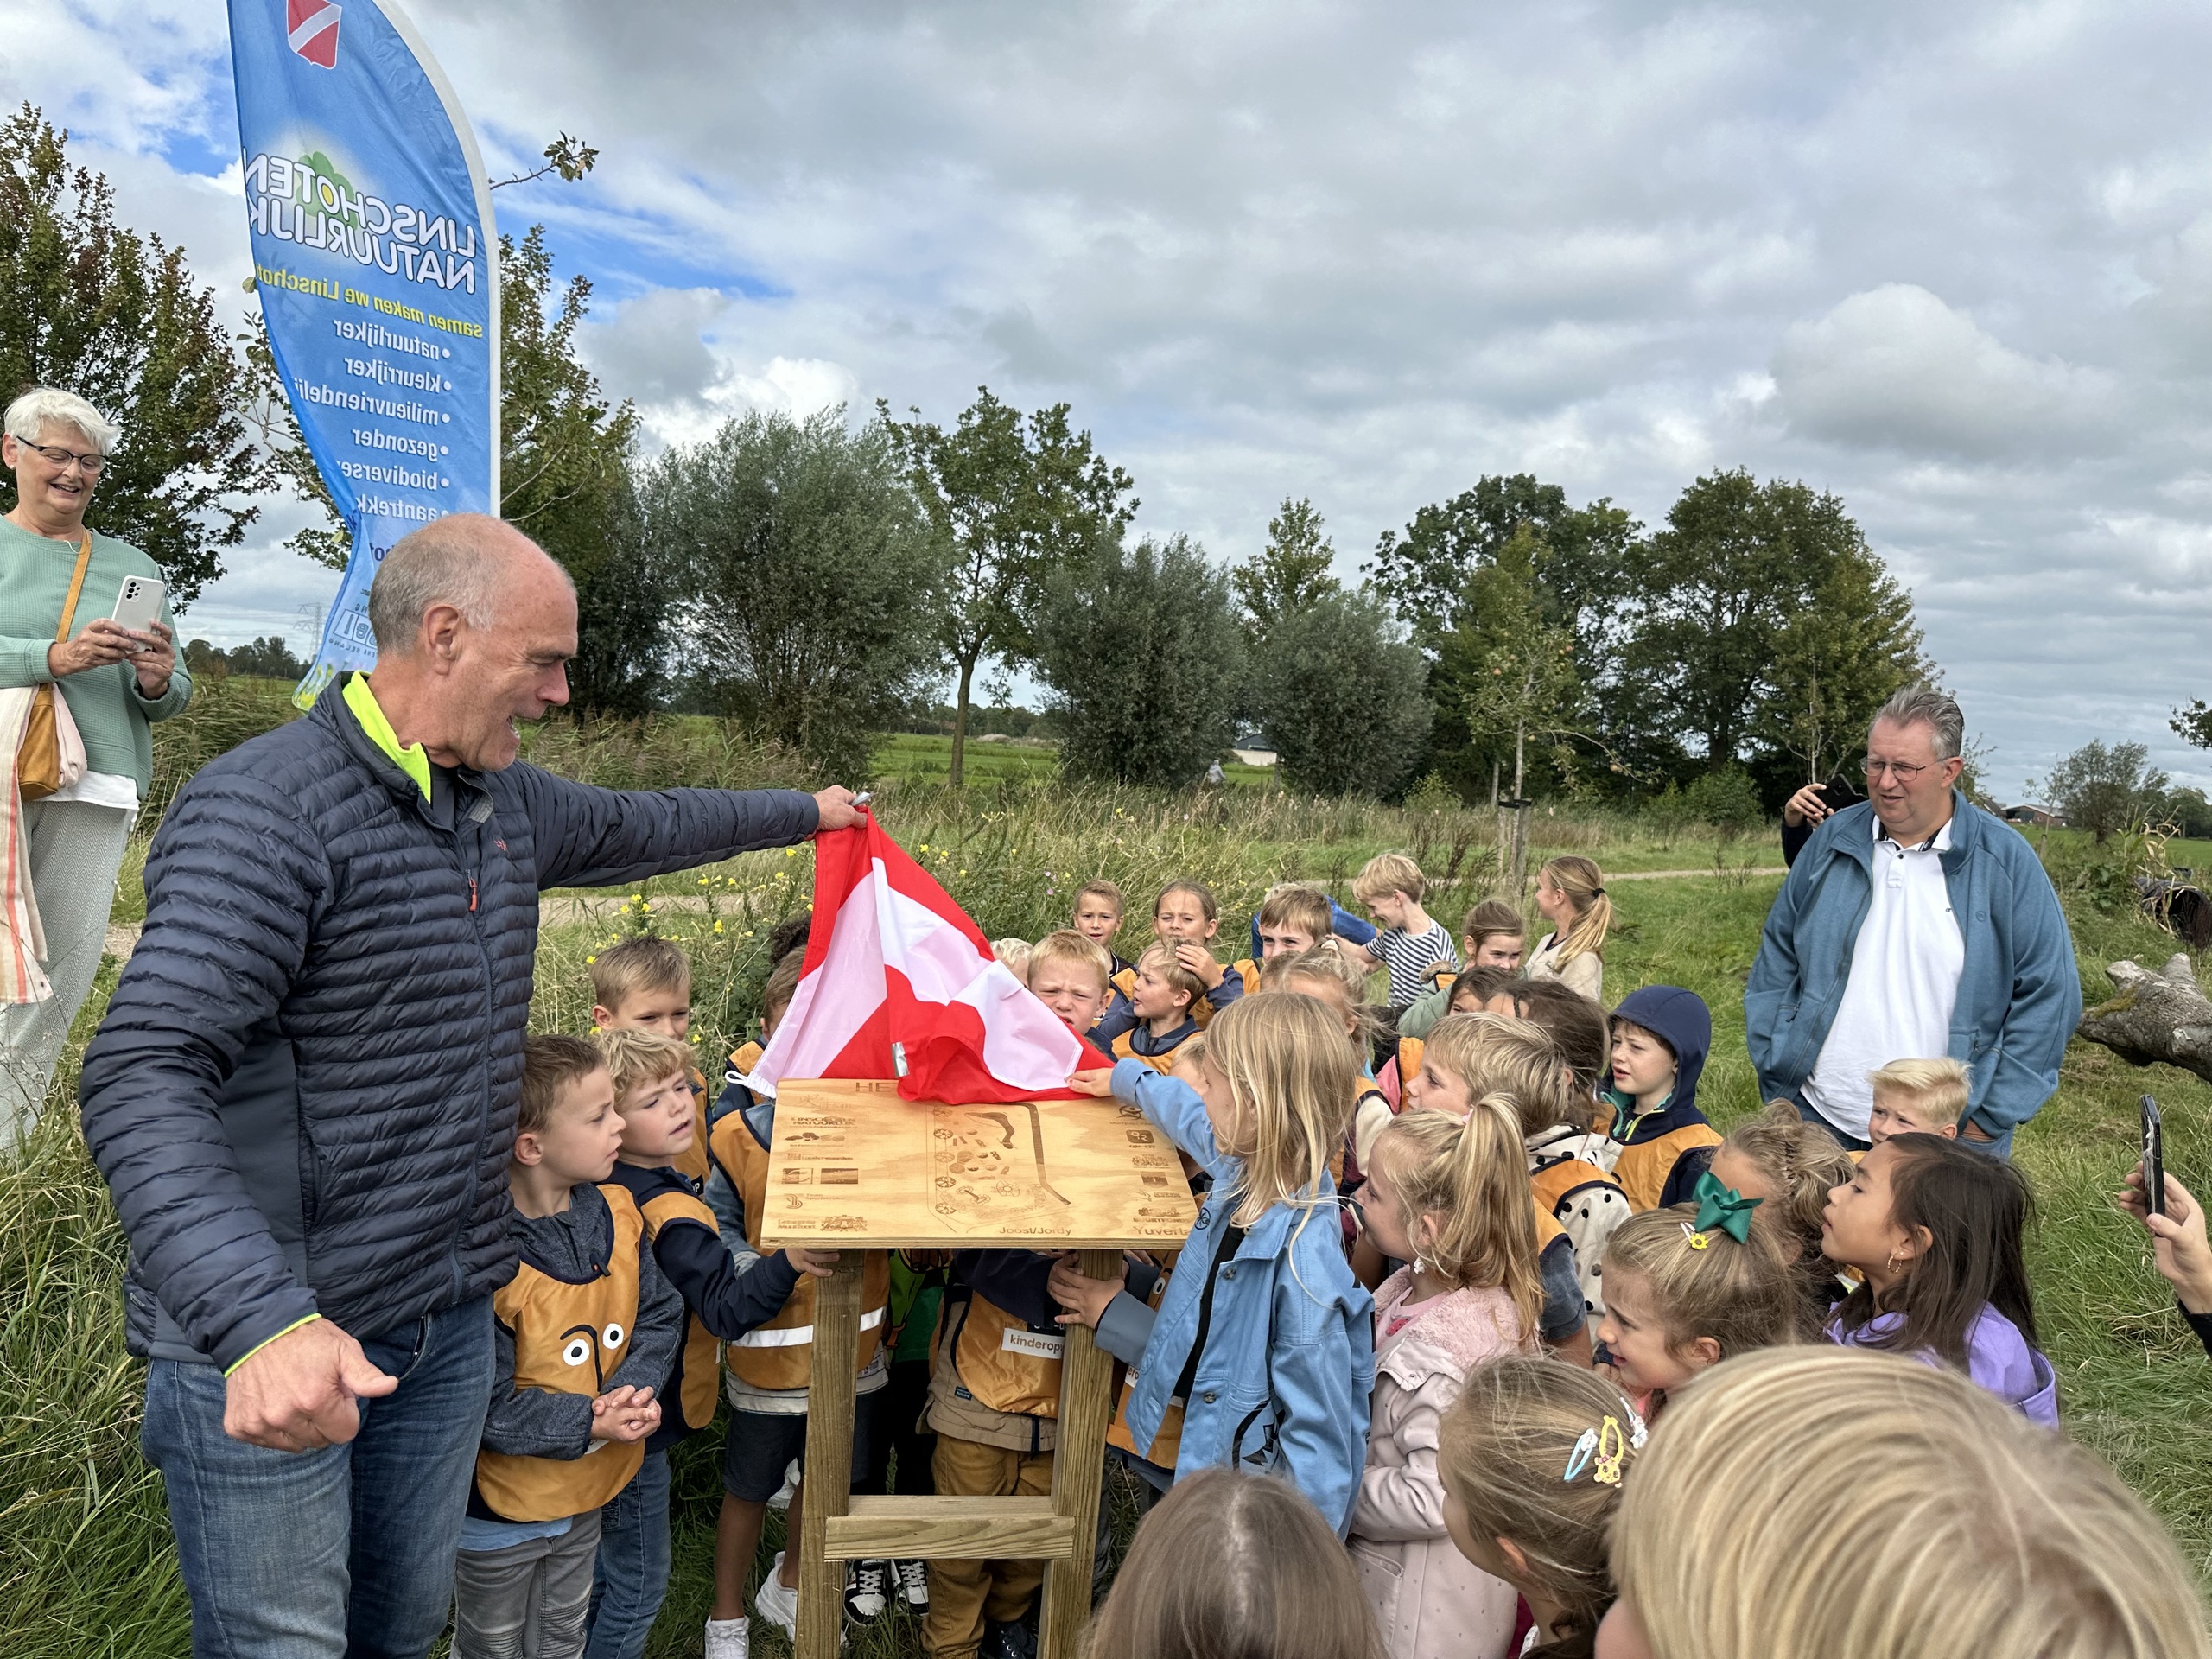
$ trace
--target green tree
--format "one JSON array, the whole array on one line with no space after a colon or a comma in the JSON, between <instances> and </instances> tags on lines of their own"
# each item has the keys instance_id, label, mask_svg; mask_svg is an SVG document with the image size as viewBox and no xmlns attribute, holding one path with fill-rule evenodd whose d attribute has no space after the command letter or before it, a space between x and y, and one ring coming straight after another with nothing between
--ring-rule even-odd
<instances>
[{"instance_id":1,"label":"green tree","mask_svg":"<svg viewBox=\"0 0 2212 1659\"><path fill-rule=\"evenodd\" d=\"M2201 699L2191 699L2188 708L2173 709L2170 727L2176 734L2194 745L2212 749L2212 705Z\"/></svg>"},{"instance_id":2,"label":"green tree","mask_svg":"<svg viewBox=\"0 0 2212 1659\"><path fill-rule=\"evenodd\" d=\"M1211 567L1198 546L1179 536L1162 544L1147 539L1128 549L1115 533L1100 532L1085 552L1060 564L1047 578L1034 623L1035 660L1064 721L1062 768L1073 777L1172 787L1191 785L1231 741L1243 678L1243 639L1225 577Z\"/></svg>"},{"instance_id":3,"label":"green tree","mask_svg":"<svg viewBox=\"0 0 2212 1659\"><path fill-rule=\"evenodd\" d=\"M1324 532L1324 520L1307 499L1286 499L1268 525L1268 541L1262 552L1231 570L1231 586L1243 613L1249 636L1256 641L1266 639L1278 625L1326 596L1341 593L1341 586L1329 572L1334 557L1334 546Z\"/></svg>"},{"instance_id":4,"label":"green tree","mask_svg":"<svg viewBox=\"0 0 2212 1659\"><path fill-rule=\"evenodd\" d=\"M1052 571L1131 519L1137 505L1129 477L1095 452L1090 433L1071 430L1066 403L1025 416L982 388L950 433L918 417L902 423L880 399L878 415L932 524L954 551L954 579L938 630L939 645L957 672L950 782L961 785L974 676L986 658L1010 663L1033 659L1036 600Z\"/></svg>"},{"instance_id":5,"label":"green tree","mask_svg":"<svg viewBox=\"0 0 2212 1659\"><path fill-rule=\"evenodd\" d=\"M173 606L181 610L222 573L222 550L237 544L259 510L251 499L273 482L268 459L250 438L244 413L251 398L251 372L216 319L212 290L195 284L182 250L116 225L111 189L102 174L67 162L67 137L28 104L0 126L0 396L32 385L52 385L82 395L122 427L123 435L102 476L87 518L97 529L139 546L162 568ZM0 512L15 506L13 475L0 478Z\"/></svg>"},{"instance_id":6,"label":"green tree","mask_svg":"<svg viewBox=\"0 0 2212 1659\"><path fill-rule=\"evenodd\" d=\"M691 682L751 734L804 753L829 776L866 777L871 734L925 687L938 659L928 625L948 583L944 550L904 483L893 439L880 422L851 433L839 407L799 421L782 413L753 413L728 423L705 443L672 450L646 469L639 491L645 539L685 573L678 613Z\"/></svg>"},{"instance_id":7,"label":"green tree","mask_svg":"<svg viewBox=\"0 0 2212 1659\"><path fill-rule=\"evenodd\" d=\"M2101 844L2114 832L2158 817L2170 783L2167 774L2148 765L2148 747L2140 743L2107 744L2095 740L2063 758L2053 769L2044 787L2050 803L2062 811L2071 827L2089 830Z\"/></svg>"},{"instance_id":8,"label":"green tree","mask_svg":"<svg viewBox=\"0 0 2212 1659\"><path fill-rule=\"evenodd\" d=\"M1839 498L1782 480L1762 485L1741 469L1698 479L1683 492L1637 563L1629 594L1637 611L1624 643L1611 717L1655 750L1674 746L1713 771L1742 762L1758 741L1815 756L1848 747L1889 688L1926 671L1909 602L1886 575Z\"/></svg>"},{"instance_id":9,"label":"green tree","mask_svg":"<svg viewBox=\"0 0 2212 1659\"><path fill-rule=\"evenodd\" d=\"M1346 592L1332 581L1326 589L1280 614L1252 652L1252 704L1287 784L1314 793L1389 795L1402 784L1427 744L1432 716L1426 696L1427 667L1418 649L1402 640L1384 602L1370 592Z\"/></svg>"}]
</instances>

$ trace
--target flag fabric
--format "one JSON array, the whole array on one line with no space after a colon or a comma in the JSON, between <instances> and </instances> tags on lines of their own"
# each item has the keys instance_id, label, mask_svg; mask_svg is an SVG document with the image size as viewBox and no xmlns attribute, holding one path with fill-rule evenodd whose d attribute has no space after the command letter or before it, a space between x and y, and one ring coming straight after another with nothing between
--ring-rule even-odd
<instances>
[{"instance_id":1,"label":"flag fabric","mask_svg":"<svg viewBox=\"0 0 2212 1659\"><path fill-rule=\"evenodd\" d=\"M817 835L814 910L801 981L774 1035L745 1083L757 1093L772 1096L785 1078L895 1079L906 1099L971 1103L1072 1097L1064 1081L1073 1071L1109 1065L1106 1057L1077 1036L993 956L983 934L950 897L868 815L857 827Z\"/></svg>"},{"instance_id":2,"label":"flag fabric","mask_svg":"<svg viewBox=\"0 0 2212 1659\"><path fill-rule=\"evenodd\" d=\"M283 388L308 452L352 541L349 557L310 671L294 696L303 708L340 671L373 666L375 653L365 598L382 556L406 532L448 513L499 512L499 252L488 182L464 110L397 0L228 0L252 278Z\"/></svg>"}]
</instances>

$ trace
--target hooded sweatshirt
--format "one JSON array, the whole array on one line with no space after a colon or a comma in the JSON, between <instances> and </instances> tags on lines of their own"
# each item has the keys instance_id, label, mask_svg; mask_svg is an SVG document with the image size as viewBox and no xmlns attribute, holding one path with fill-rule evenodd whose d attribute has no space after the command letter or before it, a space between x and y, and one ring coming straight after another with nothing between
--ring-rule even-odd
<instances>
[{"instance_id":1,"label":"hooded sweatshirt","mask_svg":"<svg viewBox=\"0 0 2212 1659\"><path fill-rule=\"evenodd\" d=\"M1695 1104L1695 1090L1711 1046L1711 1015L1701 997L1683 988L1654 985L1632 992L1616 1007L1613 1016L1653 1033L1675 1054L1676 1074L1673 1090L1656 1109L1643 1109L1616 1088L1605 1096L1616 1112L1610 1138L1614 1175L1637 1210L1660 1207L1686 1199L1721 1138Z\"/></svg>"}]
</instances>

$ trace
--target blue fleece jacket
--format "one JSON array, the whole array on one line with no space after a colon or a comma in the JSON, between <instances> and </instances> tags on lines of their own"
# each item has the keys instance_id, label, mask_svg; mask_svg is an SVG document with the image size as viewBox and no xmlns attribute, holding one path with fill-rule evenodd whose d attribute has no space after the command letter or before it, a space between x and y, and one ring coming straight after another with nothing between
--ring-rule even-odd
<instances>
[{"instance_id":1,"label":"blue fleece jacket","mask_svg":"<svg viewBox=\"0 0 2212 1659\"><path fill-rule=\"evenodd\" d=\"M1947 1053L1967 1065L1971 1078L1967 1119L2002 1142L2055 1093L2063 1052L2082 1014L2082 995L2072 943L2057 898L2031 847L2017 831L1955 792L1949 849L1940 855L1952 908L1962 932L1964 957ZM1744 997L1747 1043L1764 1098L1791 1097L1814 1070L1849 977L1858 933L1871 905L1873 849L1872 806L1864 802L1835 813L1821 825L1791 868L1768 917Z\"/></svg>"}]
</instances>

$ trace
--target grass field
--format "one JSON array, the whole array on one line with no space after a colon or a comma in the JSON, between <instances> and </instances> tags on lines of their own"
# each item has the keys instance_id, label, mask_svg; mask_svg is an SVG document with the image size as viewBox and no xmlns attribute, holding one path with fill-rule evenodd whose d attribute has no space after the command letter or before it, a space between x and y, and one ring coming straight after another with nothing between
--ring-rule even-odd
<instances>
[{"instance_id":1,"label":"grass field","mask_svg":"<svg viewBox=\"0 0 2212 1659\"><path fill-rule=\"evenodd\" d=\"M122 1351L119 1289L123 1244L74 1127L74 1052L21 1162L0 1173L0 1653L17 1656L184 1655L188 1625L156 1481L135 1444L143 1370ZM2166 1067L2133 1071L2105 1051L2077 1043L2067 1057L2059 1095L2018 1140L2018 1155L2040 1194L2033 1264L2046 1344L2059 1369L2067 1427L2112 1462L2169 1523L2202 1576L2212 1570L2212 1369L2176 1314L2136 1228L2111 1210L2107 1196L2133 1161L2136 1095L2148 1089L2166 1105L2170 1166L2192 1185L2212 1186L2212 1088ZM1350 873L1381 846L1414 848L1426 869L1460 876L1433 907L1449 920L1488 887L1495 827L1486 813L1297 800L1279 791L1232 791L1171 798L1010 778L962 792L906 777L887 780L879 797L881 818L993 934L1033 938L1064 919L1074 885L1102 871L1142 895L1173 873L1202 874L1222 896L1225 957L1269 882L1294 874L1326 881L1348 899ZM1548 850L1589 851L1609 872L1694 870L1699 874L1622 883L1612 890L1622 922L1605 954L1607 1000L1655 981L1691 987L1713 1007L1716 1042L1700 1099L1723 1125L1756 1108L1756 1090L1743 1046L1740 994L1777 878L1750 873L1780 861L1770 836L1729 841L1705 830L1656 830L1634 820L1536 817L1530 868ZM554 912L541 941L535 1025L581 1030L587 1016L586 959L612 938L647 926L681 940L696 962L697 1031L709 1061L754 1017L768 926L806 905L810 855L759 855ZM677 1574L652 1652L697 1653L716 1488L712 1437L702 1437L677 1455ZM2104 964L2122 957L2162 963L2173 942L2133 916L2104 914L2077 895L2069 899L2086 991L2101 996ZM572 769L620 782L665 760L644 741L625 755L569 755ZM862 1659L919 1651L913 1624L892 1619L854 1644ZM714 781L746 781L773 768L733 751L716 764ZM88 1039L114 981L109 963L73 1039ZM132 920L135 886L125 886L117 919ZM756 1651L779 1659L781 1640L761 1633ZM1144 936L1133 918L1124 948Z\"/></svg>"}]
</instances>

